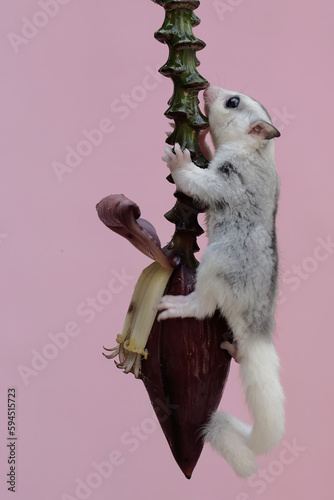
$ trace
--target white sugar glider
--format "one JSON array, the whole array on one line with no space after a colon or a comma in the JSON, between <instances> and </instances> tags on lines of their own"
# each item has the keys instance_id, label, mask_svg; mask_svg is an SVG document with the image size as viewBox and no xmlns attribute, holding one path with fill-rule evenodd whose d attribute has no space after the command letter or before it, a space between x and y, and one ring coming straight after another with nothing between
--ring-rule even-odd
<instances>
[{"instance_id":1,"label":"white sugar glider","mask_svg":"<svg viewBox=\"0 0 334 500\"><path fill-rule=\"evenodd\" d=\"M215 412L203 432L204 439L209 442L215 450L225 458L239 476L248 477L257 470L256 455L268 452L278 444L283 436L285 423L284 396L279 377L279 359L272 341L278 282L278 258L276 240L275 222L279 192L279 183L274 160L274 138L281 135L273 125L269 114L259 102L243 94L226 90L212 85L204 93L205 110L208 116L211 136L216 150L206 170L198 167L192 162L188 149L181 151L180 145L175 144L175 155L170 147L165 148L166 154L163 158L170 170L177 189L197 200L205 207L209 242L197 271L197 280L194 292L186 296L164 296L158 307L160 320L177 317L194 317L200 319L212 316L217 308L226 319L234 335L234 343L225 342L221 344L240 364L240 372L247 403L254 421L253 428L224 412ZM208 158L209 149L205 144L203 151Z\"/></svg>"}]
</instances>

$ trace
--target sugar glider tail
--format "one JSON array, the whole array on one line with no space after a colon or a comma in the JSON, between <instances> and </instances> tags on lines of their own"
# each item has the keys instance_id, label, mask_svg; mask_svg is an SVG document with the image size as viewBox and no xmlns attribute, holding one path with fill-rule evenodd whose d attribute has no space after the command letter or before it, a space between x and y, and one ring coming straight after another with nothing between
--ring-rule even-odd
<instances>
[{"instance_id":1,"label":"sugar glider tail","mask_svg":"<svg viewBox=\"0 0 334 500\"><path fill-rule=\"evenodd\" d=\"M224 457L237 474L242 477L250 477L257 469L256 455L268 452L274 448L281 440L284 432L285 421L284 402L284 395L279 378L279 360L274 346L268 338L252 336L250 339L238 341L239 351L241 356L240 371L243 386L246 396L246 401L253 418L254 423L253 427L247 425L225 412L217 412L212 415L210 420L204 429L204 439L209 442L216 451Z\"/></svg>"},{"instance_id":2,"label":"sugar glider tail","mask_svg":"<svg viewBox=\"0 0 334 500\"><path fill-rule=\"evenodd\" d=\"M256 455L246 444L251 432L252 428L243 423L234 417L224 412L215 412L206 426L204 433L205 438L218 453L223 456L239 477L250 477L257 469Z\"/></svg>"}]
</instances>

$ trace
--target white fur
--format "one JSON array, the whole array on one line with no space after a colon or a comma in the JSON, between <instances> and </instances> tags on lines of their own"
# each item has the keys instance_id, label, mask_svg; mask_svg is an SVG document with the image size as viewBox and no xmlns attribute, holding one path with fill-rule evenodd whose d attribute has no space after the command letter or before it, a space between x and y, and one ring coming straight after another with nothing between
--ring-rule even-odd
<instances>
[{"instance_id":1,"label":"white fur","mask_svg":"<svg viewBox=\"0 0 334 500\"><path fill-rule=\"evenodd\" d=\"M165 159L178 189L206 206L209 243L198 269L195 291L187 296L163 296L159 305L159 320L175 317L195 317L199 319L212 316L217 308L226 319L233 332L235 344L232 349L223 342L222 348L226 348L240 363L240 372L247 403L254 422L252 429L226 413L213 414L204 432L204 437L228 462L239 476L250 476L256 469L256 455L270 451L281 440L284 430L284 396L279 377L279 360L271 338L274 328L274 316L277 293L277 271L278 261L276 243L275 223L279 186L274 159L274 138L279 136L278 130L272 125L269 115L260 104L249 97L239 94L240 106L231 110L225 103L237 93L211 86L205 93L205 108L209 117L210 131L216 151L207 169L201 169L192 162L189 151L175 144L175 153L167 146ZM207 153L202 136L199 140Z\"/></svg>"},{"instance_id":2,"label":"white fur","mask_svg":"<svg viewBox=\"0 0 334 500\"><path fill-rule=\"evenodd\" d=\"M247 446L246 441L251 431L251 427L244 424L240 421L227 413L223 412L215 412L212 416L204 431L204 437L220 455L222 455L229 464L234 470L239 477L248 477L256 471L257 467L256 458L254 452Z\"/></svg>"},{"instance_id":3,"label":"white fur","mask_svg":"<svg viewBox=\"0 0 334 500\"><path fill-rule=\"evenodd\" d=\"M247 477L253 474L257 468L256 455L268 452L278 444L283 436L285 420L283 402L284 404L284 395L279 380L279 360L273 344L266 339L260 338L239 341L239 347L243 352L240 367L240 372L248 406L252 414L254 422L254 427L247 426L239 420L226 413L220 412L214 413L203 433L205 440L209 442L216 451L223 456L239 476Z\"/></svg>"}]
</instances>

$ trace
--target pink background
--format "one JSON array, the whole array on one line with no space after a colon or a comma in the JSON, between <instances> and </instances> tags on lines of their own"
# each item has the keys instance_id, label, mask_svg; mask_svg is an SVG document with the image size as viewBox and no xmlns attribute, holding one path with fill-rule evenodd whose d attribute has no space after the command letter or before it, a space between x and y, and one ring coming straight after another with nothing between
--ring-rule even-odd
<instances>
[{"instance_id":1,"label":"pink background","mask_svg":"<svg viewBox=\"0 0 334 500\"><path fill-rule=\"evenodd\" d=\"M8 471L6 404L7 387L17 387L17 500L90 498L96 500L111 498L242 500L262 498L266 500L332 498L333 392L333 338L332 315L334 255L332 138L333 118L333 25L334 8L332 0L308 1L225 0L218 2L204 0L196 12L203 22L194 32L208 44L198 55L201 62L200 71L211 83L248 93L265 104L283 135L276 143L276 159L282 186L278 222L281 263L281 295L277 313L276 343L282 362L282 376L287 398L287 429L284 443L269 455L261 458L261 476L249 482L237 478L225 462L206 446L190 482L183 477L153 416L152 408L142 383L116 369L113 362L102 358L102 344L111 347L120 331L135 281L149 261L126 241L107 230L97 218L94 205L109 193L123 193L138 203L144 216L155 225L164 244L171 238L173 227L162 216L174 203L173 187L165 181L167 170L160 159L168 126L163 114L172 91L171 81L160 76L154 71L166 61L167 49L152 37L164 19L164 10L150 1L80 0L44 1L50 12L46 15L37 0L1 0L1 84L2 88L0 232L1 274L1 327L0 498L12 498L3 477ZM64 162L68 147L75 149L85 137L82 131L96 129L101 123L105 130L99 144L84 150L76 165L57 178L53 165ZM242 418L248 418L240 386L237 366L233 366L221 406ZM52 336L66 329L72 335L62 349L54 347ZM23 377L22 366L32 370L35 352L53 357ZM104 467L104 478L97 471L98 464L114 461L114 466ZM111 296L102 292L118 273ZM89 304L89 298L98 298L97 312ZM203 236L198 243L203 248L207 243ZM40 26L35 29L22 17ZM129 104L119 102L131 95Z\"/></svg>"}]
</instances>

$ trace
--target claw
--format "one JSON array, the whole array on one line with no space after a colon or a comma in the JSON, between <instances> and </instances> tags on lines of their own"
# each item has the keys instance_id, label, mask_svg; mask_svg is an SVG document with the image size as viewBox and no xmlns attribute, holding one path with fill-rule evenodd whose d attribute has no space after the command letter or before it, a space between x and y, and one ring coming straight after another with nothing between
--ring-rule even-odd
<instances>
[{"instance_id":1,"label":"claw","mask_svg":"<svg viewBox=\"0 0 334 500\"><path fill-rule=\"evenodd\" d=\"M191 158L190 151L186 148L185 150L184 148L183 154L184 158L187 162L191 162Z\"/></svg>"},{"instance_id":2,"label":"claw","mask_svg":"<svg viewBox=\"0 0 334 500\"><path fill-rule=\"evenodd\" d=\"M180 316L179 312L175 309L168 308L163 311L158 315L157 319L160 323L161 320L165 320L171 318L175 318L180 317Z\"/></svg>"},{"instance_id":3,"label":"claw","mask_svg":"<svg viewBox=\"0 0 334 500\"><path fill-rule=\"evenodd\" d=\"M176 295L178 296L172 295L166 295L161 298L161 299L157 307L158 310L163 310L168 308L186 303L189 299L187 298L190 296L182 295Z\"/></svg>"}]
</instances>

